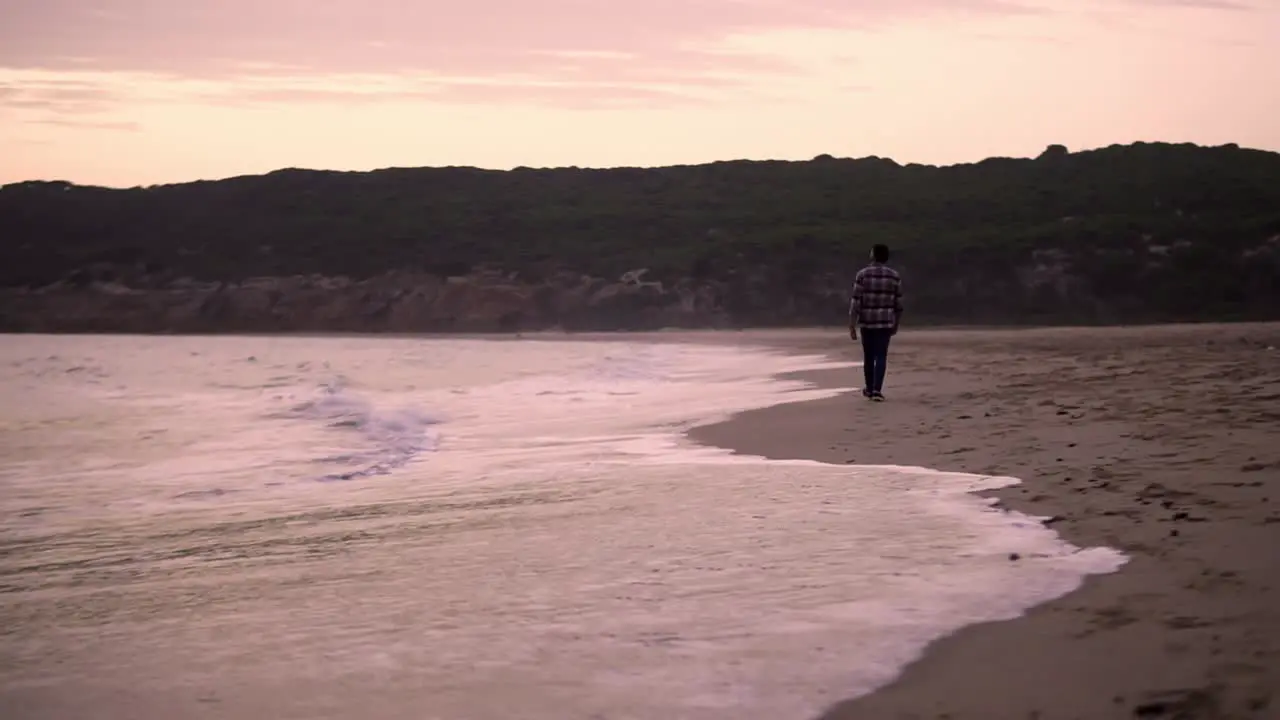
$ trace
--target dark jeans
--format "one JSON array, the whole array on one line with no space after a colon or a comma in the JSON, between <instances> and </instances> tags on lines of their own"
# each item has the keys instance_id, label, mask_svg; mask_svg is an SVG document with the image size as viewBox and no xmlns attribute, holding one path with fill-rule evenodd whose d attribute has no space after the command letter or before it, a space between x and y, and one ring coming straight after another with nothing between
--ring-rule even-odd
<instances>
[{"instance_id":1,"label":"dark jeans","mask_svg":"<svg viewBox=\"0 0 1280 720\"><path fill-rule=\"evenodd\" d=\"M865 388L873 392L882 392L885 376L888 351L893 330L885 328L861 329L860 334L864 355L864 368Z\"/></svg>"}]
</instances>

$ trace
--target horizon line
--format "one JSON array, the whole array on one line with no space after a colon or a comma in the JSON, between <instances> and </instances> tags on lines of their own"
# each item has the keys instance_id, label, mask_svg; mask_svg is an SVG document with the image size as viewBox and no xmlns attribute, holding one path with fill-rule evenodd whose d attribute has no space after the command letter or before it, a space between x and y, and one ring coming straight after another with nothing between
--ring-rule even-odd
<instances>
[{"instance_id":1,"label":"horizon line","mask_svg":"<svg viewBox=\"0 0 1280 720\"><path fill-rule=\"evenodd\" d=\"M702 167L726 164L752 163L799 164L817 162L843 162L876 161L888 162L900 168L912 167L941 169L970 166L994 160L1033 161L1043 157L1048 150L1060 147L1065 148L1068 155L1080 155L1115 148L1127 148L1141 146L1188 146L1200 149L1229 149L1280 155L1280 149L1242 146L1234 142L1211 145L1187 141L1137 140L1129 142L1119 142L1076 150L1059 143L1048 143L1040 155L1030 156L994 155L971 161L945 164L912 162L902 163L890 157L875 155L856 157L821 153L808 159L760 158L741 158L661 165L581 166L577 165L490 167L467 165L446 165L388 166L366 169L343 169L288 166L262 172L137 185L111 185L81 184L66 179L29 179L0 184L0 191L13 187L28 185L59 185L86 189L113 190L151 189L265 177L286 172L339 174L370 174L393 171L436 170L467 170L492 173L577 171L582 172L604 172L626 170L657 170Z\"/></svg>"}]
</instances>

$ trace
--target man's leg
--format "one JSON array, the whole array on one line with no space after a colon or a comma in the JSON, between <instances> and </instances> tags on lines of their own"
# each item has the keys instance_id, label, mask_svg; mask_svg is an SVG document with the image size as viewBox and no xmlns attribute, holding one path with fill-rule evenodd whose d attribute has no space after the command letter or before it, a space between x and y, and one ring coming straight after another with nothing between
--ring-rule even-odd
<instances>
[{"instance_id":1,"label":"man's leg","mask_svg":"<svg viewBox=\"0 0 1280 720\"><path fill-rule=\"evenodd\" d=\"M890 331L886 329L875 329L866 333L871 336L874 371L872 375L870 388L874 396L882 392L887 366L887 358L888 348L891 336Z\"/></svg>"},{"instance_id":2,"label":"man's leg","mask_svg":"<svg viewBox=\"0 0 1280 720\"><path fill-rule=\"evenodd\" d=\"M863 365L864 371L864 386L863 395L869 396L874 387L876 360L876 347L874 339L874 330L863 329L860 335L864 359Z\"/></svg>"},{"instance_id":3,"label":"man's leg","mask_svg":"<svg viewBox=\"0 0 1280 720\"><path fill-rule=\"evenodd\" d=\"M885 378L887 371L887 360L889 347L891 340L891 330L880 330L881 338L877 347L877 351L878 357L876 367L875 385L873 389L874 393L882 393Z\"/></svg>"}]
</instances>

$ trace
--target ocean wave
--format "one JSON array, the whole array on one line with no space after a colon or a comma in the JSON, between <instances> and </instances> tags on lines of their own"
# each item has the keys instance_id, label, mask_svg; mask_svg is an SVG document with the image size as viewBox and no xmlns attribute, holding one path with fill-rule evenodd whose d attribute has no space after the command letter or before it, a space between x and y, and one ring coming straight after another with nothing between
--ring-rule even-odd
<instances>
[{"instance_id":1,"label":"ocean wave","mask_svg":"<svg viewBox=\"0 0 1280 720\"><path fill-rule=\"evenodd\" d=\"M324 423L329 429L354 431L360 439L359 447L349 452L318 458L316 462L345 465L350 468L325 475L319 479L326 481L343 481L387 474L406 465L421 453L432 451L437 447L438 437L434 427L441 422L439 418L413 407L380 408L368 399L348 390L344 379L340 378L322 386L318 397L295 406L288 415L292 418Z\"/></svg>"}]
</instances>

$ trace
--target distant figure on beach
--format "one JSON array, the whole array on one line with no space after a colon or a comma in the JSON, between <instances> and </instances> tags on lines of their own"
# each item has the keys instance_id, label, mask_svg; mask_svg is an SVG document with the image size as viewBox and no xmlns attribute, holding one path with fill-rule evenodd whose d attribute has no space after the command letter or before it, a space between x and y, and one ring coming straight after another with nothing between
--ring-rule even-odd
<instances>
[{"instance_id":1,"label":"distant figure on beach","mask_svg":"<svg viewBox=\"0 0 1280 720\"><path fill-rule=\"evenodd\" d=\"M890 340L898 331L903 313L901 279L898 272L888 266L889 250L885 244L875 244L872 250L872 262L856 274L853 284L849 313L849 327L851 340L858 341L860 329L864 357L864 374L865 384L862 395L875 401L884 401L883 388Z\"/></svg>"}]
</instances>

